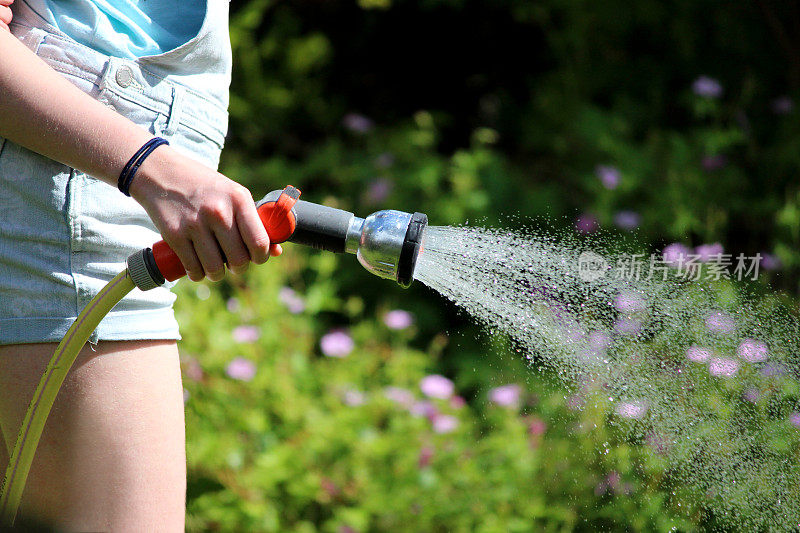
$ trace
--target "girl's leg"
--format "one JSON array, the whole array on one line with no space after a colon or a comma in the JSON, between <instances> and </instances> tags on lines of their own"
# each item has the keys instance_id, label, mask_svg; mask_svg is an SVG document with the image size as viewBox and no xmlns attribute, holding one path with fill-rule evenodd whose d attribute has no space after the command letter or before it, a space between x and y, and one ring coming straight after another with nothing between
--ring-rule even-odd
<instances>
[{"instance_id":1,"label":"girl's leg","mask_svg":"<svg viewBox=\"0 0 800 533\"><path fill-rule=\"evenodd\" d=\"M44 430L24 492L20 514L43 520L68 531L184 531L186 478L183 397L178 352L174 341L104 341L93 347L85 346L62 386ZM0 346L0 425L8 447L12 448L32 395L56 345L38 344Z\"/></svg>"}]
</instances>

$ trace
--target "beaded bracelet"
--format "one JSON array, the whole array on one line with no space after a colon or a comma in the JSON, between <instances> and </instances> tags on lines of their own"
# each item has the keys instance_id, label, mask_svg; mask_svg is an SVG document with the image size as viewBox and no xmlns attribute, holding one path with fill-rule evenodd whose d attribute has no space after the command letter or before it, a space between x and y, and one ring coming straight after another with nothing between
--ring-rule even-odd
<instances>
[{"instance_id":1,"label":"beaded bracelet","mask_svg":"<svg viewBox=\"0 0 800 533\"><path fill-rule=\"evenodd\" d=\"M170 145L166 139L159 137L154 137L141 147L126 164L121 173L118 180L118 187L121 192L127 196L131 196L129 190L132 181L141 165L148 156L158 147L162 145Z\"/></svg>"}]
</instances>

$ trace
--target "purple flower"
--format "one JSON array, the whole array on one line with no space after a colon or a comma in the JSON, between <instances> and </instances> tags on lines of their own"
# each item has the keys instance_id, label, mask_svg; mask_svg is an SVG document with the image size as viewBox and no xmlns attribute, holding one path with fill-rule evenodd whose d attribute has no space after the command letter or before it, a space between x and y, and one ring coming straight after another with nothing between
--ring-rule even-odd
<instances>
[{"instance_id":1,"label":"purple flower","mask_svg":"<svg viewBox=\"0 0 800 533\"><path fill-rule=\"evenodd\" d=\"M608 348L611 344L612 340L610 336L607 332L603 331L594 331L589 334L588 343L591 348L598 350L604 350Z\"/></svg>"},{"instance_id":2,"label":"purple flower","mask_svg":"<svg viewBox=\"0 0 800 533\"><path fill-rule=\"evenodd\" d=\"M624 317L620 317L615 323L614 328L617 333L628 335L634 335L638 334L641 329L642 324L640 320Z\"/></svg>"},{"instance_id":3,"label":"purple flower","mask_svg":"<svg viewBox=\"0 0 800 533\"><path fill-rule=\"evenodd\" d=\"M720 260L719 256L724 252L723 248L721 244L717 242L718 243L700 245L695 248L695 253L698 257L699 261L704 262L709 262L715 259Z\"/></svg>"},{"instance_id":4,"label":"purple flower","mask_svg":"<svg viewBox=\"0 0 800 533\"><path fill-rule=\"evenodd\" d=\"M768 357L768 350L767 345L763 341L751 339L744 339L737 348L737 355L744 360L752 363L765 361Z\"/></svg>"},{"instance_id":5,"label":"purple flower","mask_svg":"<svg viewBox=\"0 0 800 533\"><path fill-rule=\"evenodd\" d=\"M713 312L706 317L706 325L709 331L717 333L729 333L733 331L735 327L735 322L731 316L722 312Z\"/></svg>"},{"instance_id":6,"label":"purple flower","mask_svg":"<svg viewBox=\"0 0 800 533\"><path fill-rule=\"evenodd\" d=\"M727 164L727 157L723 154L717 154L715 155L708 155L704 156L701 160L701 165L704 170L708 172L712 172L723 169Z\"/></svg>"},{"instance_id":7,"label":"purple flower","mask_svg":"<svg viewBox=\"0 0 800 533\"><path fill-rule=\"evenodd\" d=\"M629 231L636 229L641 224L641 217L637 212L627 210L617 212L614 216L614 224L621 229Z\"/></svg>"},{"instance_id":8,"label":"purple flower","mask_svg":"<svg viewBox=\"0 0 800 533\"><path fill-rule=\"evenodd\" d=\"M722 357L715 357L710 359L709 366L709 371L712 376L728 378L734 376L737 372L739 368L739 363L734 359Z\"/></svg>"},{"instance_id":9,"label":"purple flower","mask_svg":"<svg viewBox=\"0 0 800 533\"><path fill-rule=\"evenodd\" d=\"M434 432L441 434L449 433L454 431L458 427L459 423L458 419L456 417L449 415L435 415L432 421L432 424Z\"/></svg>"},{"instance_id":10,"label":"purple flower","mask_svg":"<svg viewBox=\"0 0 800 533\"><path fill-rule=\"evenodd\" d=\"M692 89L695 94L702 97L711 98L718 98L723 94L723 89L720 83L715 79L705 76L700 76L692 83Z\"/></svg>"},{"instance_id":11,"label":"purple flower","mask_svg":"<svg viewBox=\"0 0 800 533\"><path fill-rule=\"evenodd\" d=\"M417 401L410 406L409 411L415 416L424 417L429 419L433 419L438 413L436 407L429 401Z\"/></svg>"},{"instance_id":12,"label":"purple flower","mask_svg":"<svg viewBox=\"0 0 800 533\"><path fill-rule=\"evenodd\" d=\"M630 291L623 291L615 298L615 306L620 312L631 313L646 309L647 305L645 301L634 292Z\"/></svg>"},{"instance_id":13,"label":"purple flower","mask_svg":"<svg viewBox=\"0 0 800 533\"><path fill-rule=\"evenodd\" d=\"M183 400L184 404L188 403L189 400L191 396L190 392L185 388L183 388Z\"/></svg>"},{"instance_id":14,"label":"purple flower","mask_svg":"<svg viewBox=\"0 0 800 533\"><path fill-rule=\"evenodd\" d=\"M761 258L760 262L759 267L767 271L772 271L780 269L782 267L782 263L778 257L772 254L765 252L761 252Z\"/></svg>"},{"instance_id":15,"label":"purple flower","mask_svg":"<svg viewBox=\"0 0 800 533\"><path fill-rule=\"evenodd\" d=\"M794 105L793 100L786 96L782 96L777 98L772 101L771 106L772 111L777 115L785 115L790 113L793 109Z\"/></svg>"},{"instance_id":16,"label":"purple flower","mask_svg":"<svg viewBox=\"0 0 800 533\"><path fill-rule=\"evenodd\" d=\"M595 170L596 175L607 189L612 190L618 186L621 176L619 171L616 167L605 165L598 165Z\"/></svg>"},{"instance_id":17,"label":"purple flower","mask_svg":"<svg viewBox=\"0 0 800 533\"><path fill-rule=\"evenodd\" d=\"M520 405L521 388L518 384L509 384L491 389L489 393L489 400L499 406L516 408Z\"/></svg>"},{"instance_id":18,"label":"purple flower","mask_svg":"<svg viewBox=\"0 0 800 533\"><path fill-rule=\"evenodd\" d=\"M356 113L348 113L343 118L342 122L345 128L355 133L364 134L370 131L374 125L373 121L369 118L363 115Z\"/></svg>"},{"instance_id":19,"label":"purple flower","mask_svg":"<svg viewBox=\"0 0 800 533\"><path fill-rule=\"evenodd\" d=\"M648 409L647 403L642 401L632 401L630 402L621 402L616 406L615 411L621 417L632 419L641 419L646 413Z\"/></svg>"},{"instance_id":20,"label":"purple flower","mask_svg":"<svg viewBox=\"0 0 800 533\"><path fill-rule=\"evenodd\" d=\"M232 335L235 341L239 343L252 343L256 341L260 338L260 331L258 327L249 325L245 325L234 328Z\"/></svg>"},{"instance_id":21,"label":"purple flower","mask_svg":"<svg viewBox=\"0 0 800 533\"><path fill-rule=\"evenodd\" d=\"M464 398L458 395L454 395L450 400L450 406L454 409L459 409L463 408L466 404Z\"/></svg>"},{"instance_id":22,"label":"purple flower","mask_svg":"<svg viewBox=\"0 0 800 533\"><path fill-rule=\"evenodd\" d=\"M696 345L692 345L687 349L686 354L687 359L695 362L702 363L706 362L710 358L712 354L710 349L701 347Z\"/></svg>"},{"instance_id":23,"label":"purple flower","mask_svg":"<svg viewBox=\"0 0 800 533\"><path fill-rule=\"evenodd\" d=\"M755 403L759 400L761 396L761 392L757 389L753 387L748 387L743 393L743 398L747 401L751 403Z\"/></svg>"},{"instance_id":24,"label":"purple flower","mask_svg":"<svg viewBox=\"0 0 800 533\"><path fill-rule=\"evenodd\" d=\"M411 314L404 310L396 309L385 314L383 318L385 324L389 329L396 330L402 330L410 327L413 323L413 318Z\"/></svg>"},{"instance_id":25,"label":"purple flower","mask_svg":"<svg viewBox=\"0 0 800 533\"><path fill-rule=\"evenodd\" d=\"M288 287L282 287L279 292L278 298L287 308L292 314L298 314L304 311L305 307L304 300L292 289Z\"/></svg>"},{"instance_id":26,"label":"purple flower","mask_svg":"<svg viewBox=\"0 0 800 533\"><path fill-rule=\"evenodd\" d=\"M332 331L323 336L320 341L320 347L323 354L329 357L337 357L339 358L347 356L354 348L354 343L352 339L348 334L341 330L332 330Z\"/></svg>"},{"instance_id":27,"label":"purple flower","mask_svg":"<svg viewBox=\"0 0 800 533\"><path fill-rule=\"evenodd\" d=\"M761 369L761 373L765 376L770 377L781 376L787 374L787 369L785 365L781 364L766 363Z\"/></svg>"},{"instance_id":28,"label":"purple flower","mask_svg":"<svg viewBox=\"0 0 800 533\"><path fill-rule=\"evenodd\" d=\"M800 428L800 413L797 412L793 412L789 417L789 422L794 426Z\"/></svg>"},{"instance_id":29,"label":"purple flower","mask_svg":"<svg viewBox=\"0 0 800 533\"><path fill-rule=\"evenodd\" d=\"M599 223L597 219L594 215L588 213L584 213L577 218L575 222L575 227L578 232L583 233L593 233L599 229Z\"/></svg>"},{"instance_id":30,"label":"purple flower","mask_svg":"<svg viewBox=\"0 0 800 533\"><path fill-rule=\"evenodd\" d=\"M230 378L244 381L248 381L252 380L256 373L256 367L254 363L248 359L241 357L237 357L228 364L226 368L226 373Z\"/></svg>"},{"instance_id":31,"label":"purple flower","mask_svg":"<svg viewBox=\"0 0 800 533\"><path fill-rule=\"evenodd\" d=\"M664 262L672 266L679 266L687 261L691 252L686 246L680 243L672 243L664 248L662 252Z\"/></svg>"},{"instance_id":32,"label":"purple flower","mask_svg":"<svg viewBox=\"0 0 800 533\"><path fill-rule=\"evenodd\" d=\"M391 193L394 188L394 183L390 180L386 178L378 178L369 183L366 192L366 202L371 205L375 205L384 202Z\"/></svg>"},{"instance_id":33,"label":"purple flower","mask_svg":"<svg viewBox=\"0 0 800 533\"><path fill-rule=\"evenodd\" d=\"M241 305L238 299L234 297L232 297L227 300L226 305L227 310L232 313L235 313L241 310Z\"/></svg>"},{"instance_id":34,"label":"purple flower","mask_svg":"<svg viewBox=\"0 0 800 533\"><path fill-rule=\"evenodd\" d=\"M452 381L443 376L434 374L424 377L420 382L420 388L425 395L432 398L447 399L453 395L454 391L454 385Z\"/></svg>"},{"instance_id":35,"label":"purple flower","mask_svg":"<svg viewBox=\"0 0 800 533\"><path fill-rule=\"evenodd\" d=\"M392 401L409 408L414 403L414 395L408 390L403 388L392 386L384 388L384 393L385 397Z\"/></svg>"},{"instance_id":36,"label":"purple flower","mask_svg":"<svg viewBox=\"0 0 800 533\"><path fill-rule=\"evenodd\" d=\"M361 391L350 389L344 392L343 401L346 405L353 407L359 406L364 404L366 400L366 396Z\"/></svg>"}]
</instances>

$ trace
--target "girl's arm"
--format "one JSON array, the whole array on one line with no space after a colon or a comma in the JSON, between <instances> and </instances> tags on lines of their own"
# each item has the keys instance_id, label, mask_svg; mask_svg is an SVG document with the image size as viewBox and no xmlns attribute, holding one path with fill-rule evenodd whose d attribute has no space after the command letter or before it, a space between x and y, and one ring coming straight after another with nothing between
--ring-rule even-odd
<instances>
[{"instance_id":1,"label":"girl's arm","mask_svg":"<svg viewBox=\"0 0 800 533\"><path fill-rule=\"evenodd\" d=\"M0 31L0 135L33 151L82 171L115 186L120 172L130 157L153 136L149 132L88 96L52 69L7 31ZM141 166L130 188L131 195L145 208L163 237L176 253L193 281L205 276L214 281L221 279L224 273L222 251L234 273L245 270L249 262L264 263L270 252L269 238L259 219L249 191L226 177L167 146L161 146L152 153ZM272 254L280 253L279 247L273 245Z\"/></svg>"}]
</instances>

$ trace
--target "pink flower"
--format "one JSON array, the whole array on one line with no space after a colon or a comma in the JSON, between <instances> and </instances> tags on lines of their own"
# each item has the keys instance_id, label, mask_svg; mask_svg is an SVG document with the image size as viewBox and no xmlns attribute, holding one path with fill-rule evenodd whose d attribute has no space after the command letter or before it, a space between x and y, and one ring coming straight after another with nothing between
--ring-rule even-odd
<instances>
[{"instance_id":1,"label":"pink flower","mask_svg":"<svg viewBox=\"0 0 800 533\"><path fill-rule=\"evenodd\" d=\"M605 188L611 190L615 189L618 185L621 177L619 171L616 167L605 165L598 165L595 170L595 173Z\"/></svg>"},{"instance_id":2,"label":"pink flower","mask_svg":"<svg viewBox=\"0 0 800 533\"><path fill-rule=\"evenodd\" d=\"M794 426L800 428L800 413L797 412L793 412L789 417L789 422Z\"/></svg>"},{"instance_id":3,"label":"pink flower","mask_svg":"<svg viewBox=\"0 0 800 533\"><path fill-rule=\"evenodd\" d=\"M765 361L768 357L768 350L767 345L763 341L751 339L744 339L737 348L737 355L744 360L752 363Z\"/></svg>"},{"instance_id":4,"label":"pink flower","mask_svg":"<svg viewBox=\"0 0 800 533\"><path fill-rule=\"evenodd\" d=\"M647 403L642 401L633 401L629 402L621 402L616 406L615 410L618 415L625 418L634 419L641 419L646 413L648 409Z\"/></svg>"},{"instance_id":5,"label":"pink flower","mask_svg":"<svg viewBox=\"0 0 800 533\"><path fill-rule=\"evenodd\" d=\"M518 384L509 384L491 389L489 393L489 397L492 402L499 406L516 408L520 405L521 388Z\"/></svg>"},{"instance_id":6,"label":"pink flower","mask_svg":"<svg viewBox=\"0 0 800 533\"><path fill-rule=\"evenodd\" d=\"M706 317L706 326L710 331L718 333L729 333L733 331L735 327L735 322L731 316L722 312L713 312Z\"/></svg>"},{"instance_id":7,"label":"pink flower","mask_svg":"<svg viewBox=\"0 0 800 533\"><path fill-rule=\"evenodd\" d=\"M332 331L323 336L320 341L320 347L323 354L329 357L335 357L339 358L347 356L354 348L354 343L352 339L348 334L341 330L332 330Z\"/></svg>"},{"instance_id":8,"label":"pink flower","mask_svg":"<svg viewBox=\"0 0 800 533\"><path fill-rule=\"evenodd\" d=\"M686 246L680 243L674 243L665 247L662 252L664 262L669 265L677 267L678 266L685 263L688 259L691 252Z\"/></svg>"},{"instance_id":9,"label":"pink flower","mask_svg":"<svg viewBox=\"0 0 800 533\"><path fill-rule=\"evenodd\" d=\"M410 327L413 323L413 316L408 312L403 310L397 309L386 313L383 318L385 324L389 329L398 330L402 330Z\"/></svg>"},{"instance_id":10,"label":"pink flower","mask_svg":"<svg viewBox=\"0 0 800 533\"><path fill-rule=\"evenodd\" d=\"M700 262L708 262L714 260L719 260L719 256L723 253L723 246L719 243L715 243L711 244L704 244L696 247L695 252Z\"/></svg>"},{"instance_id":11,"label":"pink flower","mask_svg":"<svg viewBox=\"0 0 800 533\"><path fill-rule=\"evenodd\" d=\"M258 327L249 325L242 325L234 328L232 335L235 341L239 343L252 343L256 341L260 338L260 330Z\"/></svg>"},{"instance_id":12,"label":"pink flower","mask_svg":"<svg viewBox=\"0 0 800 533\"><path fill-rule=\"evenodd\" d=\"M450 406L454 409L459 409L463 408L466 404L465 400L461 396L455 395L450 399Z\"/></svg>"},{"instance_id":13,"label":"pink flower","mask_svg":"<svg viewBox=\"0 0 800 533\"><path fill-rule=\"evenodd\" d=\"M398 387L391 386L384 388L384 393L385 397L394 402L407 407L411 406L414 401L414 397L410 390Z\"/></svg>"},{"instance_id":14,"label":"pink flower","mask_svg":"<svg viewBox=\"0 0 800 533\"><path fill-rule=\"evenodd\" d=\"M647 305L645 301L637 294L631 291L623 291L615 298L615 307L620 311L627 313L632 313L646 309Z\"/></svg>"},{"instance_id":15,"label":"pink flower","mask_svg":"<svg viewBox=\"0 0 800 533\"><path fill-rule=\"evenodd\" d=\"M709 371L712 376L728 378L733 377L737 372L739 368L739 363L734 359L722 357L715 357L710 359L709 366Z\"/></svg>"},{"instance_id":16,"label":"pink flower","mask_svg":"<svg viewBox=\"0 0 800 533\"><path fill-rule=\"evenodd\" d=\"M566 401L566 405L569 409L574 411L579 410L583 408L585 404L585 399L579 395L575 394L570 396Z\"/></svg>"},{"instance_id":17,"label":"pink flower","mask_svg":"<svg viewBox=\"0 0 800 533\"><path fill-rule=\"evenodd\" d=\"M188 403L189 400L191 396L190 392L185 388L183 388L183 400L184 404Z\"/></svg>"},{"instance_id":18,"label":"pink flower","mask_svg":"<svg viewBox=\"0 0 800 533\"><path fill-rule=\"evenodd\" d=\"M584 213L577 218L575 222L575 226L576 230L580 233L593 233L599 229L599 223L597 219L594 215L588 213Z\"/></svg>"},{"instance_id":19,"label":"pink flower","mask_svg":"<svg viewBox=\"0 0 800 533\"><path fill-rule=\"evenodd\" d=\"M432 398L447 399L451 397L454 392L454 385L452 381L445 377L440 375L429 375L420 380L420 388L425 395Z\"/></svg>"},{"instance_id":20,"label":"pink flower","mask_svg":"<svg viewBox=\"0 0 800 533\"><path fill-rule=\"evenodd\" d=\"M304 311L305 307L304 300L292 289L288 287L282 287L279 292L278 299L286 306L290 313L294 314L298 314Z\"/></svg>"},{"instance_id":21,"label":"pink flower","mask_svg":"<svg viewBox=\"0 0 800 533\"><path fill-rule=\"evenodd\" d=\"M687 359L695 362L702 363L706 362L710 358L712 354L710 349L701 347L696 345L692 345L687 349L686 354Z\"/></svg>"},{"instance_id":22,"label":"pink flower","mask_svg":"<svg viewBox=\"0 0 800 533\"><path fill-rule=\"evenodd\" d=\"M228 364L226 368L226 373L230 378L244 381L248 381L252 380L256 373L256 367L254 363L248 359L241 357L237 357Z\"/></svg>"},{"instance_id":23,"label":"pink flower","mask_svg":"<svg viewBox=\"0 0 800 533\"><path fill-rule=\"evenodd\" d=\"M541 419L536 417L532 417L529 422L528 429L529 435L537 437L543 435L547 429L547 424Z\"/></svg>"},{"instance_id":24,"label":"pink flower","mask_svg":"<svg viewBox=\"0 0 800 533\"><path fill-rule=\"evenodd\" d=\"M184 375L191 380L199 382L204 378L204 373L201 365L198 360L193 357L187 356L182 358L183 368Z\"/></svg>"},{"instance_id":25,"label":"pink flower","mask_svg":"<svg viewBox=\"0 0 800 533\"><path fill-rule=\"evenodd\" d=\"M449 433L453 431L458 427L459 423L458 419L456 417L449 415L435 415L432 422L434 432L441 434Z\"/></svg>"},{"instance_id":26,"label":"pink flower","mask_svg":"<svg viewBox=\"0 0 800 533\"><path fill-rule=\"evenodd\" d=\"M429 446L425 446L421 448L418 460L418 468L421 469L429 466L434 454L434 449Z\"/></svg>"}]
</instances>

